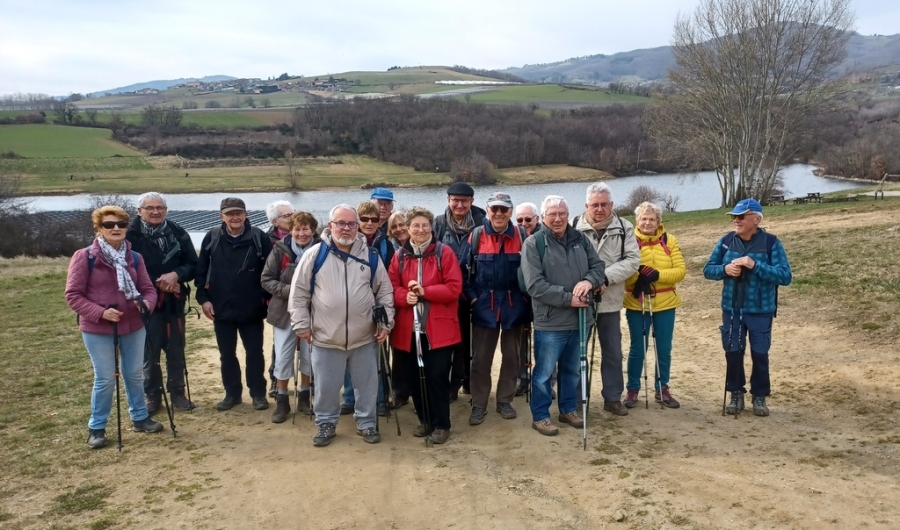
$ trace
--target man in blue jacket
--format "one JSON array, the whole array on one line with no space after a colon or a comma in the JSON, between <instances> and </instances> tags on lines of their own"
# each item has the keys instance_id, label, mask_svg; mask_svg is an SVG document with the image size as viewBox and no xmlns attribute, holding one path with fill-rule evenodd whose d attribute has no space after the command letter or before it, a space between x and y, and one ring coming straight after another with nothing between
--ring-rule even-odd
<instances>
[{"instance_id":1,"label":"man in blue jacket","mask_svg":"<svg viewBox=\"0 0 900 530\"><path fill-rule=\"evenodd\" d=\"M777 237L758 227L764 215L760 203L753 199L743 199L728 214L732 219L734 230L720 239L704 269L704 277L713 280L724 280L722 295L723 324L720 328L727 366L725 390L731 393L729 404L724 409L727 414L737 414L743 410L746 379L743 362L747 336L750 344L752 367L750 386L754 415L769 416L765 398L770 395L769 361L768 354L771 343L772 322L777 310L777 286L789 285L792 279L792 272L784 249Z\"/></svg>"}]
</instances>

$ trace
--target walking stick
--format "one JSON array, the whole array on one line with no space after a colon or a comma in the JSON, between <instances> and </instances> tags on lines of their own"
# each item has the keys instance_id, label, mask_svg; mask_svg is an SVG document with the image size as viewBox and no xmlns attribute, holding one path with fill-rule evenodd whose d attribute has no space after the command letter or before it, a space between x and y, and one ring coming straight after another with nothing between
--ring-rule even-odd
<instances>
[{"instance_id":1,"label":"walking stick","mask_svg":"<svg viewBox=\"0 0 900 530\"><path fill-rule=\"evenodd\" d=\"M310 363L310 401L309 414L308 416L311 422L315 414L314 407L315 387L314 374L313 353L312 338L311 336L308 342Z\"/></svg>"},{"instance_id":2,"label":"walking stick","mask_svg":"<svg viewBox=\"0 0 900 530\"><path fill-rule=\"evenodd\" d=\"M294 352L296 357L294 361L295 372L294 376L295 394L295 406L292 415L292 424L295 424L296 415L299 408L300 396L299 380L300 364L300 339L298 336L297 338Z\"/></svg>"},{"instance_id":3,"label":"walking stick","mask_svg":"<svg viewBox=\"0 0 900 530\"><path fill-rule=\"evenodd\" d=\"M649 333L646 320L646 307L645 300L646 294L642 291L640 296L641 308L642 331L643 347L643 361L645 400L645 409L649 409L649 393L647 359L649 351Z\"/></svg>"},{"instance_id":4,"label":"walking stick","mask_svg":"<svg viewBox=\"0 0 900 530\"><path fill-rule=\"evenodd\" d=\"M121 452L123 445L122 439L121 420L120 391L119 346L118 323L114 321L112 322L115 365L114 375L116 380L116 394L117 416L118 451ZM118 304L110 304L109 309L117 309Z\"/></svg>"},{"instance_id":5,"label":"walking stick","mask_svg":"<svg viewBox=\"0 0 900 530\"><path fill-rule=\"evenodd\" d=\"M598 306L601 300L601 296L598 292L592 293L592 312L591 319L592 317L591 344L591 348L590 361L588 373L587 411L589 412L591 395L593 370L597 337L599 333L599 327L597 322L598 314Z\"/></svg>"},{"instance_id":6,"label":"walking stick","mask_svg":"<svg viewBox=\"0 0 900 530\"><path fill-rule=\"evenodd\" d=\"M657 342L655 330L655 323L652 306L652 295L648 297L648 302L650 318L650 324L651 336L653 340L656 370L655 379L656 392L660 395L660 404L661 410L665 408L663 401L661 381L661 374L659 360L658 344Z\"/></svg>"},{"instance_id":7,"label":"walking stick","mask_svg":"<svg viewBox=\"0 0 900 530\"><path fill-rule=\"evenodd\" d=\"M587 398L588 394L587 371L587 332L588 328L585 321L588 314L588 308L578 308L579 328L579 344L582 400L581 400L583 416L582 420L583 426L583 450L586 450L587 442Z\"/></svg>"},{"instance_id":8,"label":"walking stick","mask_svg":"<svg viewBox=\"0 0 900 530\"><path fill-rule=\"evenodd\" d=\"M532 332L531 327L525 327L525 338L526 360L525 369L526 367L526 385L525 389L526 403L530 403L532 388Z\"/></svg>"},{"instance_id":9,"label":"walking stick","mask_svg":"<svg viewBox=\"0 0 900 530\"><path fill-rule=\"evenodd\" d=\"M421 336L421 324L417 305L413 305L414 324L417 354L417 360L420 382L420 389L421 399L423 406L423 416L425 420L425 435L424 440L427 447L432 447L433 443L431 436L431 422L429 402L425 377Z\"/></svg>"},{"instance_id":10,"label":"walking stick","mask_svg":"<svg viewBox=\"0 0 900 530\"><path fill-rule=\"evenodd\" d=\"M160 378L161 385L162 385L163 375L161 367L161 358L162 345L160 345L159 355L154 355L153 348L151 343L154 335L151 329L150 313L142 298L138 297L137 302L139 305L139 310L146 332L144 355L145 360L149 355L152 359ZM167 393L165 388L160 388L161 392L170 424L170 428L174 439L177 435L176 425L174 423L174 413L169 401ZM170 322L166 321L166 341L167 349L171 344L171 335ZM167 318L170 312L167 307Z\"/></svg>"}]
</instances>

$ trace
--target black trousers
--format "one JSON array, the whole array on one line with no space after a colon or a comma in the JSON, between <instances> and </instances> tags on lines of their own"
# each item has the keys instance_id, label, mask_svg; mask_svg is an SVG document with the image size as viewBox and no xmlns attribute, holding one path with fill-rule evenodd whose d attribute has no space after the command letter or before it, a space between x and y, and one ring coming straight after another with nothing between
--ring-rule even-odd
<instances>
[{"instance_id":1,"label":"black trousers","mask_svg":"<svg viewBox=\"0 0 900 530\"><path fill-rule=\"evenodd\" d=\"M458 318L462 339L460 343L452 347L452 367L451 384L453 388L457 389L461 386L468 389L471 369L471 306L469 302L460 299L458 305Z\"/></svg>"},{"instance_id":2,"label":"black trousers","mask_svg":"<svg viewBox=\"0 0 900 530\"><path fill-rule=\"evenodd\" d=\"M143 374L145 394L155 394L163 392L162 371L160 365L161 353L164 349L166 355L166 365L167 377L166 390L170 393L182 393L185 387L184 368L185 345L184 340L185 318L183 308L169 308L165 307L159 308L150 315L146 333L146 343L144 351Z\"/></svg>"},{"instance_id":3,"label":"black trousers","mask_svg":"<svg viewBox=\"0 0 900 530\"><path fill-rule=\"evenodd\" d=\"M236 355L237 339L239 334L245 350L245 371L246 383L251 397L264 397L266 393L265 368L265 361L263 353L263 339L264 323L263 319L243 322L215 319L214 324L217 344L220 352L221 373L226 395L236 397L241 397L243 390L241 379L241 367Z\"/></svg>"},{"instance_id":4,"label":"black trousers","mask_svg":"<svg viewBox=\"0 0 900 530\"><path fill-rule=\"evenodd\" d=\"M422 400L421 390L421 381L417 358L415 336L412 340L411 352L394 350L398 371L406 381L415 407L419 422L425 424L430 423L434 429L450 429L450 405L449 396L450 376L453 354L453 347L447 347L431 350L426 336L422 334L424 384L426 388L428 403L426 419L426 407Z\"/></svg>"},{"instance_id":5,"label":"black trousers","mask_svg":"<svg viewBox=\"0 0 900 530\"><path fill-rule=\"evenodd\" d=\"M402 356L407 355L407 352L401 352L391 349L390 357L392 378L391 381L395 402L402 401L408 399L411 395L409 378L405 376Z\"/></svg>"}]
</instances>

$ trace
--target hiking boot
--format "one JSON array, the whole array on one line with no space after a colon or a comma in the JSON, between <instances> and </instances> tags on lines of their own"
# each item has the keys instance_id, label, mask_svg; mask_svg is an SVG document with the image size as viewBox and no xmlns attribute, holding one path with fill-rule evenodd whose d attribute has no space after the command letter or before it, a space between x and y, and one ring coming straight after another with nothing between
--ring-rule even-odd
<instances>
[{"instance_id":1,"label":"hiking boot","mask_svg":"<svg viewBox=\"0 0 900 530\"><path fill-rule=\"evenodd\" d=\"M340 410L340 415L349 415L354 413L355 409L355 404L351 404L345 403L341 405Z\"/></svg>"},{"instance_id":2,"label":"hiking boot","mask_svg":"<svg viewBox=\"0 0 900 530\"><path fill-rule=\"evenodd\" d=\"M95 449L101 448L106 446L107 442L106 433L104 429L89 429L89 435L87 439L87 444L90 448Z\"/></svg>"},{"instance_id":3,"label":"hiking boot","mask_svg":"<svg viewBox=\"0 0 900 530\"><path fill-rule=\"evenodd\" d=\"M164 430L164 426L160 423L152 420L149 416L143 420L137 421L133 421L133 432L141 432L156 433Z\"/></svg>"},{"instance_id":4,"label":"hiking boot","mask_svg":"<svg viewBox=\"0 0 900 530\"><path fill-rule=\"evenodd\" d=\"M310 390L301 390L299 393L299 401L298 405L297 412L306 415L311 415L310 396Z\"/></svg>"},{"instance_id":5,"label":"hiking boot","mask_svg":"<svg viewBox=\"0 0 900 530\"><path fill-rule=\"evenodd\" d=\"M174 393L171 393L171 397L172 405L178 409L183 411L187 411L191 410L195 408L195 404L189 400L183 392L178 392Z\"/></svg>"},{"instance_id":6,"label":"hiking boot","mask_svg":"<svg viewBox=\"0 0 900 530\"><path fill-rule=\"evenodd\" d=\"M510 403L497 403L496 411L501 414L502 419L513 419L517 417L517 413Z\"/></svg>"},{"instance_id":7,"label":"hiking boot","mask_svg":"<svg viewBox=\"0 0 900 530\"><path fill-rule=\"evenodd\" d=\"M432 443L438 444L442 444L446 443L450 436L450 429L435 429L431 435Z\"/></svg>"},{"instance_id":8,"label":"hiking boot","mask_svg":"<svg viewBox=\"0 0 900 530\"><path fill-rule=\"evenodd\" d=\"M290 398L287 394L278 394L275 399L276 407L272 415L271 420L272 423L282 423L286 420L288 415L291 411Z\"/></svg>"},{"instance_id":9,"label":"hiking boot","mask_svg":"<svg viewBox=\"0 0 900 530\"><path fill-rule=\"evenodd\" d=\"M725 408L725 413L731 415L736 415L740 413L744 408L744 397L742 391L732 391L729 404Z\"/></svg>"},{"instance_id":10,"label":"hiking boot","mask_svg":"<svg viewBox=\"0 0 900 530\"><path fill-rule=\"evenodd\" d=\"M612 402L604 402L604 410L610 412L615 415L620 416L627 416L628 412L627 408L623 405L621 401L616 401Z\"/></svg>"},{"instance_id":11,"label":"hiking boot","mask_svg":"<svg viewBox=\"0 0 900 530\"><path fill-rule=\"evenodd\" d=\"M656 392L655 397L655 403L662 403L665 407L672 408L680 408L680 403L672 397L669 391L669 387L667 385L663 385L660 390Z\"/></svg>"},{"instance_id":12,"label":"hiking boot","mask_svg":"<svg viewBox=\"0 0 900 530\"><path fill-rule=\"evenodd\" d=\"M273 377L271 380L270 387L268 391L268 396L271 397L276 397L277 393L277 380Z\"/></svg>"},{"instance_id":13,"label":"hiking boot","mask_svg":"<svg viewBox=\"0 0 900 530\"><path fill-rule=\"evenodd\" d=\"M431 433L435 429L432 429L428 426L424 424L420 424L412 433L414 437L421 438L426 436Z\"/></svg>"},{"instance_id":14,"label":"hiking boot","mask_svg":"<svg viewBox=\"0 0 900 530\"><path fill-rule=\"evenodd\" d=\"M627 393L626 398L623 403L626 408L634 408L637 404L639 400L639 390L628 390Z\"/></svg>"},{"instance_id":15,"label":"hiking boot","mask_svg":"<svg viewBox=\"0 0 900 530\"><path fill-rule=\"evenodd\" d=\"M752 402L754 415L764 417L769 416L769 410L766 404L764 396L754 396Z\"/></svg>"},{"instance_id":16,"label":"hiking boot","mask_svg":"<svg viewBox=\"0 0 900 530\"><path fill-rule=\"evenodd\" d=\"M216 409L222 411L230 410L232 408L236 405L242 403L242 398L239 396L235 397L226 395L223 400L216 404Z\"/></svg>"},{"instance_id":17,"label":"hiking boot","mask_svg":"<svg viewBox=\"0 0 900 530\"><path fill-rule=\"evenodd\" d=\"M554 436L558 434L559 430L557 426L549 419L545 419L540 421L534 422L532 424L532 428L537 431L541 434L547 436Z\"/></svg>"},{"instance_id":18,"label":"hiking boot","mask_svg":"<svg viewBox=\"0 0 900 530\"><path fill-rule=\"evenodd\" d=\"M474 426L482 424L485 418L486 413L486 409L481 407L473 407L468 421L469 425Z\"/></svg>"},{"instance_id":19,"label":"hiking boot","mask_svg":"<svg viewBox=\"0 0 900 530\"><path fill-rule=\"evenodd\" d=\"M516 397L520 397L528 393L529 387L528 383L523 383L525 384L521 384L517 385L515 395Z\"/></svg>"},{"instance_id":20,"label":"hiking boot","mask_svg":"<svg viewBox=\"0 0 900 530\"><path fill-rule=\"evenodd\" d=\"M370 427L365 429L357 429L357 434L363 438L366 443L373 444L379 443L381 441L381 437L374 427Z\"/></svg>"},{"instance_id":21,"label":"hiking boot","mask_svg":"<svg viewBox=\"0 0 900 530\"><path fill-rule=\"evenodd\" d=\"M584 426L584 422L581 416L578 411L574 411L569 413L563 414L559 414L558 419L559 422L568 424L576 428L581 428Z\"/></svg>"},{"instance_id":22,"label":"hiking boot","mask_svg":"<svg viewBox=\"0 0 900 530\"><path fill-rule=\"evenodd\" d=\"M265 396L260 396L256 397L252 397L252 405L255 410L265 410L269 408L269 402Z\"/></svg>"},{"instance_id":23,"label":"hiking boot","mask_svg":"<svg viewBox=\"0 0 900 530\"><path fill-rule=\"evenodd\" d=\"M157 392L158 393L145 394L145 401L148 412L151 416L158 411L159 411L162 405L162 394Z\"/></svg>"},{"instance_id":24,"label":"hiking boot","mask_svg":"<svg viewBox=\"0 0 900 530\"><path fill-rule=\"evenodd\" d=\"M313 439L313 445L317 447L323 447L329 445L332 438L336 437L335 428L335 424L325 423L318 426L318 433Z\"/></svg>"},{"instance_id":25,"label":"hiking boot","mask_svg":"<svg viewBox=\"0 0 900 530\"><path fill-rule=\"evenodd\" d=\"M386 417L387 415L387 405L385 404L381 404L377 405L377 415L381 417Z\"/></svg>"},{"instance_id":26,"label":"hiking boot","mask_svg":"<svg viewBox=\"0 0 900 530\"><path fill-rule=\"evenodd\" d=\"M401 398L395 395L393 399L391 408L398 409L404 405L408 405L410 401L409 397Z\"/></svg>"}]
</instances>

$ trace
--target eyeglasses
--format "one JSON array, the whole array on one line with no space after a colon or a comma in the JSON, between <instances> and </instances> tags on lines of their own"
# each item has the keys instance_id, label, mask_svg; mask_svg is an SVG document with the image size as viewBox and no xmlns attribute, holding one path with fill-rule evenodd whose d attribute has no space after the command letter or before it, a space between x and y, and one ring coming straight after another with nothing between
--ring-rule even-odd
<instances>
[{"instance_id":1,"label":"eyeglasses","mask_svg":"<svg viewBox=\"0 0 900 530\"><path fill-rule=\"evenodd\" d=\"M105 221L100 224L105 229L112 229L115 227L122 229L126 228L129 222L122 220L118 221Z\"/></svg>"},{"instance_id":2,"label":"eyeglasses","mask_svg":"<svg viewBox=\"0 0 900 530\"><path fill-rule=\"evenodd\" d=\"M471 198L460 199L454 198L450 198L449 201L452 204L459 204L457 205L466 204L470 204L475 199Z\"/></svg>"},{"instance_id":3,"label":"eyeglasses","mask_svg":"<svg viewBox=\"0 0 900 530\"><path fill-rule=\"evenodd\" d=\"M408 226L408 230L411 231L415 232L424 231L429 231L431 230L431 226L428 222L423 224L412 224Z\"/></svg>"},{"instance_id":4,"label":"eyeglasses","mask_svg":"<svg viewBox=\"0 0 900 530\"><path fill-rule=\"evenodd\" d=\"M562 211L563 212L546 213L542 214L549 219L554 219L556 218L563 219L567 218L568 214L568 212Z\"/></svg>"},{"instance_id":5,"label":"eyeglasses","mask_svg":"<svg viewBox=\"0 0 900 530\"><path fill-rule=\"evenodd\" d=\"M378 217L360 216L360 222L363 223L376 223L381 219Z\"/></svg>"},{"instance_id":6,"label":"eyeglasses","mask_svg":"<svg viewBox=\"0 0 900 530\"><path fill-rule=\"evenodd\" d=\"M242 211L233 211L227 212L223 214L227 217L238 217L242 216L246 214L246 211L240 210Z\"/></svg>"},{"instance_id":7,"label":"eyeglasses","mask_svg":"<svg viewBox=\"0 0 900 530\"><path fill-rule=\"evenodd\" d=\"M510 209L510 208L506 206L502 206L496 205L494 206L490 206L489 208L492 213L503 213L503 214L507 213Z\"/></svg>"},{"instance_id":8,"label":"eyeglasses","mask_svg":"<svg viewBox=\"0 0 900 530\"><path fill-rule=\"evenodd\" d=\"M291 218L293 214L292 211L291 213L287 213L276 217L279 219L284 219L286 220Z\"/></svg>"},{"instance_id":9,"label":"eyeglasses","mask_svg":"<svg viewBox=\"0 0 900 530\"><path fill-rule=\"evenodd\" d=\"M608 201L608 202L597 203L593 203L589 204L589 208L594 209L605 209L609 207L612 203L612 201Z\"/></svg>"},{"instance_id":10,"label":"eyeglasses","mask_svg":"<svg viewBox=\"0 0 900 530\"><path fill-rule=\"evenodd\" d=\"M738 215L732 215L732 220L744 220L747 214L740 214Z\"/></svg>"},{"instance_id":11,"label":"eyeglasses","mask_svg":"<svg viewBox=\"0 0 900 530\"><path fill-rule=\"evenodd\" d=\"M149 212L162 212L168 209L167 208L166 206L150 206L148 207L142 207L139 209L145 210Z\"/></svg>"},{"instance_id":12,"label":"eyeglasses","mask_svg":"<svg viewBox=\"0 0 900 530\"><path fill-rule=\"evenodd\" d=\"M347 222L343 221L332 221L332 224L342 230L347 229L352 230L358 228L359 224L358 222L354 221Z\"/></svg>"},{"instance_id":13,"label":"eyeglasses","mask_svg":"<svg viewBox=\"0 0 900 530\"><path fill-rule=\"evenodd\" d=\"M520 217L516 219L516 220L518 224L529 223L535 218L533 217Z\"/></svg>"}]
</instances>

